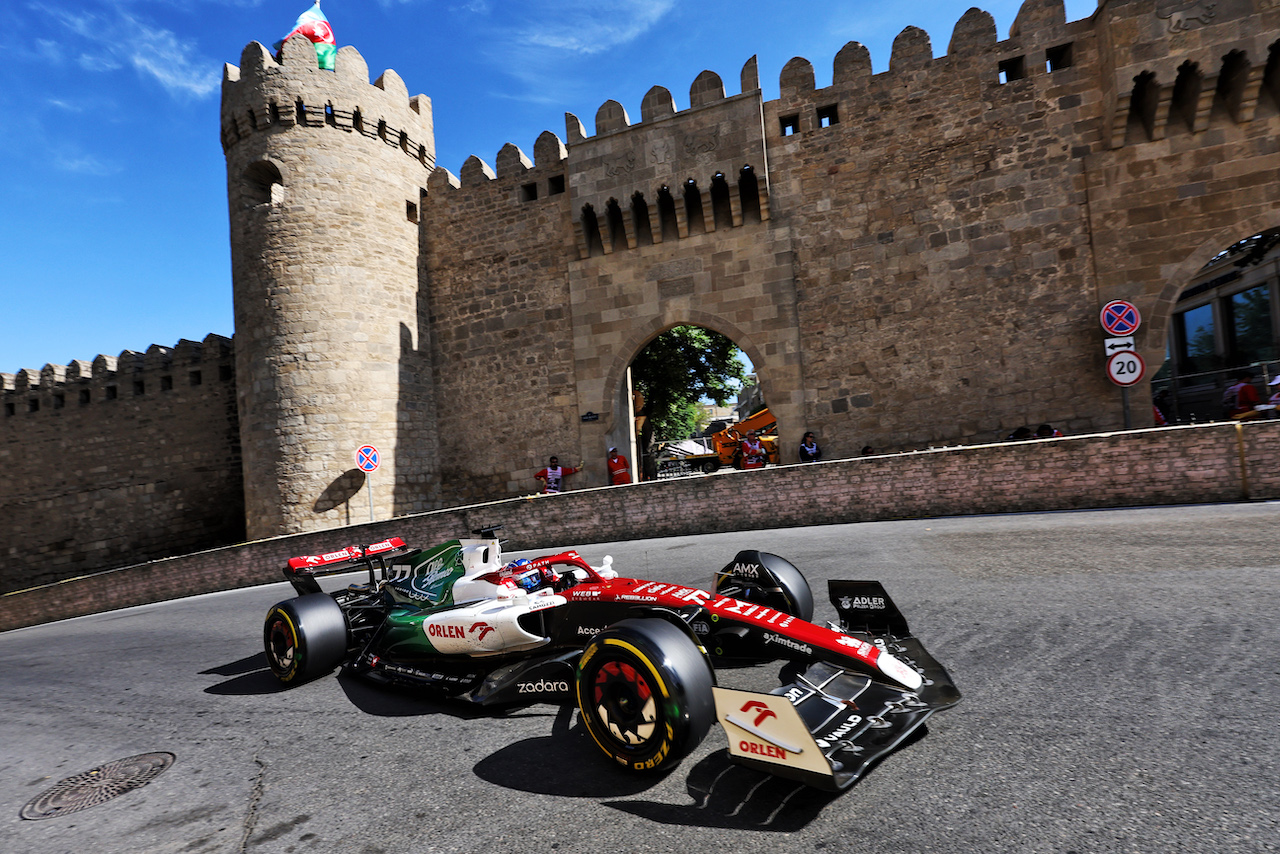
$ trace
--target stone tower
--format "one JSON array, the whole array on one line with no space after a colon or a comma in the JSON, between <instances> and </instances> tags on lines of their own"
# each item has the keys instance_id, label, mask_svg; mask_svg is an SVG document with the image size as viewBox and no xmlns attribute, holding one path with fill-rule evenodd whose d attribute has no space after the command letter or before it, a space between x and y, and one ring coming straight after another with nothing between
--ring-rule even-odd
<instances>
[{"instance_id":1,"label":"stone tower","mask_svg":"<svg viewBox=\"0 0 1280 854\"><path fill-rule=\"evenodd\" d=\"M340 48L334 72L319 69L311 42L297 36L284 44L278 62L256 41L243 50L240 68L228 64L224 71L221 120L228 179L234 295L236 366L248 535L250 539L327 527L368 518L367 482L377 518L421 508L432 500L425 473L434 466L426 436L434 431L430 372L418 320L419 207L435 157L431 103L423 94L410 98L401 77L389 69L370 86L367 63L353 47ZM369 482L356 466L355 451L366 443L379 449L382 463Z\"/></svg>"}]
</instances>

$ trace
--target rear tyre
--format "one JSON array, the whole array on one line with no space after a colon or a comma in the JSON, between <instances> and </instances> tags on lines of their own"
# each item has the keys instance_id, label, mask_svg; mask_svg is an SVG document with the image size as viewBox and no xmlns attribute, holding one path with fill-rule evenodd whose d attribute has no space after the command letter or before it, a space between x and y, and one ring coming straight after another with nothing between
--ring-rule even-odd
<instances>
[{"instance_id":1,"label":"rear tyre","mask_svg":"<svg viewBox=\"0 0 1280 854\"><path fill-rule=\"evenodd\" d=\"M580 660L576 693L581 717L594 741L609 757L635 771L666 770L673 767L702 741L715 717L712 669L699 649L682 630L662 619L627 619L597 634L588 644Z\"/></svg>"},{"instance_id":2,"label":"rear tyre","mask_svg":"<svg viewBox=\"0 0 1280 854\"><path fill-rule=\"evenodd\" d=\"M335 600L326 593L313 593L280 602L269 610L264 625L264 645L269 665L273 673L283 682L290 684L306 681L328 673L344 659L349 644L345 616Z\"/></svg>"}]
</instances>

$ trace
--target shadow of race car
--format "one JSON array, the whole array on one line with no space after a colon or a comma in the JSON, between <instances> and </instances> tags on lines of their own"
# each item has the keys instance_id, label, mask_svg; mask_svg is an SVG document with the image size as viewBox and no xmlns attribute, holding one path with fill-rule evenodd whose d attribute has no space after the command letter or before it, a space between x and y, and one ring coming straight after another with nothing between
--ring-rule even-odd
<instances>
[{"instance_id":1,"label":"shadow of race car","mask_svg":"<svg viewBox=\"0 0 1280 854\"><path fill-rule=\"evenodd\" d=\"M290 559L284 573L298 594L269 608L263 641L272 672L284 683L298 683L326 674L339 665L374 680L428 689L479 706L502 707L533 703L576 704L586 729L605 755L632 771L669 770L702 741L714 720L725 729L733 761L828 790L842 790L919 728L931 714L959 702L960 694L941 665L926 651L881 585L874 581L831 581L828 590L840 622L816 626L812 591L798 568L777 555L745 549L715 575L712 591L619 576L608 557L593 567L574 551L505 562L495 527L427 549L410 548L400 538ZM767 693L721 686L732 667L784 660L779 687ZM367 579L332 592L322 590L318 578L364 570Z\"/></svg>"}]
</instances>

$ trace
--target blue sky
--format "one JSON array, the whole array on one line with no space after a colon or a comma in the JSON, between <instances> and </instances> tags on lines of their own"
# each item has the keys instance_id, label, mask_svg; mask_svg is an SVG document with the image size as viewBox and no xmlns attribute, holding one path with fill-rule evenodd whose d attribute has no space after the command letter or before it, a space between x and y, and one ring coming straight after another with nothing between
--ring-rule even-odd
<instances>
[{"instance_id":1,"label":"blue sky","mask_svg":"<svg viewBox=\"0 0 1280 854\"><path fill-rule=\"evenodd\" d=\"M219 144L219 97L223 62L238 64L242 48L253 39L269 45L287 33L311 0L6 0L0 14L0 297L0 373L111 354L233 332L224 159ZM521 0L323 0L339 45L353 44L367 60L372 77L394 67L411 91L433 99L438 163L456 174L471 153L493 165L499 148L511 141L531 156L535 139L545 129L565 138L563 112L574 112L591 131L598 106L615 98L637 119L643 94L655 84L670 89L679 109L687 108L689 85L704 68L717 72L735 95L742 65L755 54L766 99L776 97L778 73L793 55L813 62L819 87L830 84L831 59L851 39L868 45L876 72L887 69L893 37L910 24L930 33L935 56L944 53L955 23L972 3L928 0L906 4L832 0ZM993 15L1004 39L1021 3L1001 0L978 4ZM1068 21L1090 16L1095 0L1066 0Z\"/></svg>"}]
</instances>

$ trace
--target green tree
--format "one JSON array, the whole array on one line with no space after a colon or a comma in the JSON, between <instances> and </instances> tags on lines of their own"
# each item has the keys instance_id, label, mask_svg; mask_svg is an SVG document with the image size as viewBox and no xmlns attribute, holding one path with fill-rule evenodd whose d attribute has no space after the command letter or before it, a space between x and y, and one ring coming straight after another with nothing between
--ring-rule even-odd
<instances>
[{"instance_id":1,"label":"green tree","mask_svg":"<svg viewBox=\"0 0 1280 854\"><path fill-rule=\"evenodd\" d=\"M633 386L644 395L647 420L643 441L646 446L650 437L685 438L695 433L698 403L705 398L723 405L736 395L746 375L746 366L736 345L728 338L716 332L695 326L677 326L659 335L636 358L631 365Z\"/></svg>"}]
</instances>

